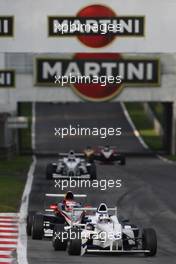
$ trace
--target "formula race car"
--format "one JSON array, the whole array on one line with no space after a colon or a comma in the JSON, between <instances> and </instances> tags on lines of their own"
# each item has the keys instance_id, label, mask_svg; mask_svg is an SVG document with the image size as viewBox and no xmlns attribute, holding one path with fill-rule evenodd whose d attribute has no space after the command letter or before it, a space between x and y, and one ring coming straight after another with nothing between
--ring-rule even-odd
<instances>
[{"instance_id":1,"label":"formula race car","mask_svg":"<svg viewBox=\"0 0 176 264\"><path fill-rule=\"evenodd\" d=\"M91 163L94 162L95 156L95 150L89 146L87 146L83 151L84 155L86 160Z\"/></svg>"},{"instance_id":2,"label":"formula race car","mask_svg":"<svg viewBox=\"0 0 176 264\"><path fill-rule=\"evenodd\" d=\"M136 226L129 223L128 224L128 220L123 220L119 221L117 214L117 208L109 208L102 202L98 208L74 208L73 211L81 210L85 212L88 211L94 211L93 215L88 215L86 220L84 224L82 224L80 228L74 228L71 224L70 238L68 245L68 253L71 255L83 255L88 252L117 253L142 253L146 256L152 256L156 255L157 249L157 238L154 229L148 228L141 230ZM115 212L111 215L110 212Z\"/></svg>"},{"instance_id":3,"label":"formula race car","mask_svg":"<svg viewBox=\"0 0 176 264\"><path fill-rule=\"evenodd\" d=\"M92 180L97 178L96 167L95 162L91 163L86 161L83 154L78 153L74 153L74 151L70 151L68 154L64 153L59 154L60 158L59 158L57 163L51 163L47 165L46 172L46 177L48 180L53 179L63 178L64 179L68 179L71 177L77 179L88 179Z\"/></svg>"},{"instance_id":4,"label":"formula race car","mask_svg":"<svg viewBox=\"0 0 176 264\"><path fill-rule=\"evenodd\" d=\"M48 238L52 238L53 236L53 232L58 225L61 227L66 226L64 225L70 226L72 221L76 219L75 221L77 224L82 221L84 214L83 210L77 211L76 216L78 217L73 219L71 218L72 214L72 209L75 208L80 208L81 204L80 203L75 201L75 198L86 198L87 196L88 195L81 194L77 194L73 195L73 193L69 191L65 194L67 195L61 194L48 194L44 195L48 198L49 197L56 199L63 197L64 199L61 201L56 203L52 203L49 207L50 208L45 209L45 212L29 212L27 219L27 226L26 228L28 236L32 235L32 239L34 239L41 240L43 237Z\"/></svg>"},{"instance_id":5,"label":"formula race car","mask_svg":"<svg viewBox=\"0 0 176 264\"><path fill-rule=\"evenodd\" d=\"M126 164L126 160L124 155L121 153L119 153L116 147L108 146L102 147L104 146L99 146L97 150L93 150L91 147L87 147L84 151L84 153L88 161L91 162L94 160L98 160L104 163L111 163L117 161L120 165L124 165Z\"/></svg>"}]
</instances>

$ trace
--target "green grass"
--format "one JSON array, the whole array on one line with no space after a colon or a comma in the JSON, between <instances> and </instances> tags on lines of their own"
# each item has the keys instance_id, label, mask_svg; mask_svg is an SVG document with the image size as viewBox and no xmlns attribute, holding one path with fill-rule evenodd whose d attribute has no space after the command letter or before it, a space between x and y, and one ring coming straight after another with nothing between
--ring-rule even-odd
<instances>
[{"instance_id":1,"label":"green grass","mask_svg":"<svg viewBox=\"0 0 176 264\"><path fill-rule=\"evenodd\" d=\"M141 103L127 103L125 104L130 116L139 132L142 137L147 145L153 150L156 151L160 150L163 148L161 136L157 134L153 127L152 122L148 119L143 107Z\"/></svg>"},{"instance_id":2,"label":"green grass","mask_svg":"<svg viewBox=\"0 0 176 264\"><path fill-rule=\"evenodd\" d=\"M9 160L0 160L0 212L17 212L19 208L22 195L24 187L26 180L27 173L31 162L31 157L25 156L17 156Z\"/></svg>"},{"instance_id":3,"label":"green grass","mask_svg":"<svg viewBox=\"0 0 176 264\"><path fill-rule=\"evenodd\" d=\"M165 157L168 159L174 161L176 161L176 155L169 155Z\"/></svg>"},{"instance_id":4,"label":"green grass","mask_svg":"<svg viewBox=\"0 0 176 264\"><path fill-rule=\"evenodd\" d=\"M159 102L156 103L152 102L148 104L150 105L150 106L155 115L159 121L163 126L164 123L163 117L164 109L163 104Z\"/></svg>"}]
</instances>

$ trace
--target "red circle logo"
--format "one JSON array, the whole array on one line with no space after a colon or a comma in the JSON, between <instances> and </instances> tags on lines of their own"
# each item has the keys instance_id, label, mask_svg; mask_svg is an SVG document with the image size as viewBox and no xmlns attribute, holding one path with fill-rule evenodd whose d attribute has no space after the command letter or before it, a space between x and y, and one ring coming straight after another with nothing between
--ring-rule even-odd
<instances>
[{"instance_id":1,"label":"red circle logo","mask_svg":"<svg viewBox=\"0 0 176 264\"><path fill-rule=\"evenodd\" d=\"M116 96L121 91L122 87L122 83L118 84L108 84L105 86L101 86L100 83L92 83L90 84L74 84L74 89L77 94L84 99L91 101L104 101L109 100ZM105 60L109 59L114 60L118 60L123 57L118 53L97 53L99 54L91 53L77 53L79 54L75 54L74 59L79 60L86 60L92 59L96 61L97 60Z\"/></svg>"},{"instance_id":2,"label":"red circle logo","mask_svg":"<svg viewBox=\"0 0 176 264\"><path fill-rule=\"evenodd\" d=\"M77 17L90 17L94 18L105 17L114 17L117 15L108 7L107 7L100 5L92 5L82 9L77 15ZM109 35L81 35L83 36L78 36L78 39L84 44L89 47L96 48L100 48L105 46L112 42L114 40L115 36Z\"/></svg>"}]
</instances>

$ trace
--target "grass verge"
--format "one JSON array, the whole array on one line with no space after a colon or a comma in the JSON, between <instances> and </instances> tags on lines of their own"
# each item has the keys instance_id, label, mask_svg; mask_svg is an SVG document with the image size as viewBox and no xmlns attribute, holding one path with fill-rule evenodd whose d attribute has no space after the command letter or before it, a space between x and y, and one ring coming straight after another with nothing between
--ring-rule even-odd
<instances>
[{"instance_id":1,"label":"grass verge","mask_svg":"<svg viewBox=\"0 0 176 264\"><path fill-rule=\"evenodd\" d=\"M131 118L140 134L145 142L150 148L151 149L155 151L158 151L163 149L162 139L160 135L155 132L157 131L155 131L151 121L148 118L144 110L142 103L125 103L125 105Z\"/></svg>"},{"instance_id":2,"label":"grass verge","mask_svg":"<svg viewBox=\"0 0 176 264\"><path fill-rule=\"evenodd\" d=\"M16 212L19 210L21 198L26 180L28 170L30 165L32 161L32 158L28 156L16 156L9 160L0 160L0 212Z\"/></svg>"},{"instance_id":3,"label":"grass verge","mask_svg":"<svg viewBox=\"0 0 176 264\"><path fill-rule=\"evenodd\" d=\"M176 161L176 155L167 155L166 158L173 161Z\"/></svg>"}]
</instances>

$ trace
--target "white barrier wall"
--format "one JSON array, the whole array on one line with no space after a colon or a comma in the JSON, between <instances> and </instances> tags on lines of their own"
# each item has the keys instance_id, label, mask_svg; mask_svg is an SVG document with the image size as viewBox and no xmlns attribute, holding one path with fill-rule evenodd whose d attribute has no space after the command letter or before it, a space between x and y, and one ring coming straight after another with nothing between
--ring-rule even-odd
<instances>
[{"instance_id":1,"label":"white barrier wall","mask_svg":"<svg viewBox=\"0 0 176 264\"><path fill-rule=\"evenodd\" d=\"M4 58L5 54L1 53L0 54L0 68L4 69L3 68L5 67L4 62Z\"/></svg>"},{"instance_id":2,"label":"white barrier wall","mask_svg":"<svg viewBox=\"0 0 176 264\"><path fill-rule=\"evenodd\" d=\"M39 0L35 1L27 0L17 0L13 1L9 0L0 0L0 15L10 15L14 16L14 36L11 38L0 38L0 48L1 52L5 52L9 51L16 52L89 52L93 51L98 52L123 52L176 52L176 36L175 32L176 18L175 12L176 8L176 0L120 0L102 0L96 3L110 7L118 16L145 16L145 37L117 37L112 43L105 47L101 48L91 48L84 45L75 37L64 37L54 38L48 37L48 32L47 17L55 15L58 16L75 16L83 8L90 5L95 4L94 0L75 0L77 1L69 0L62 1L56 0Z\"/></svg>"}]
</instances>

